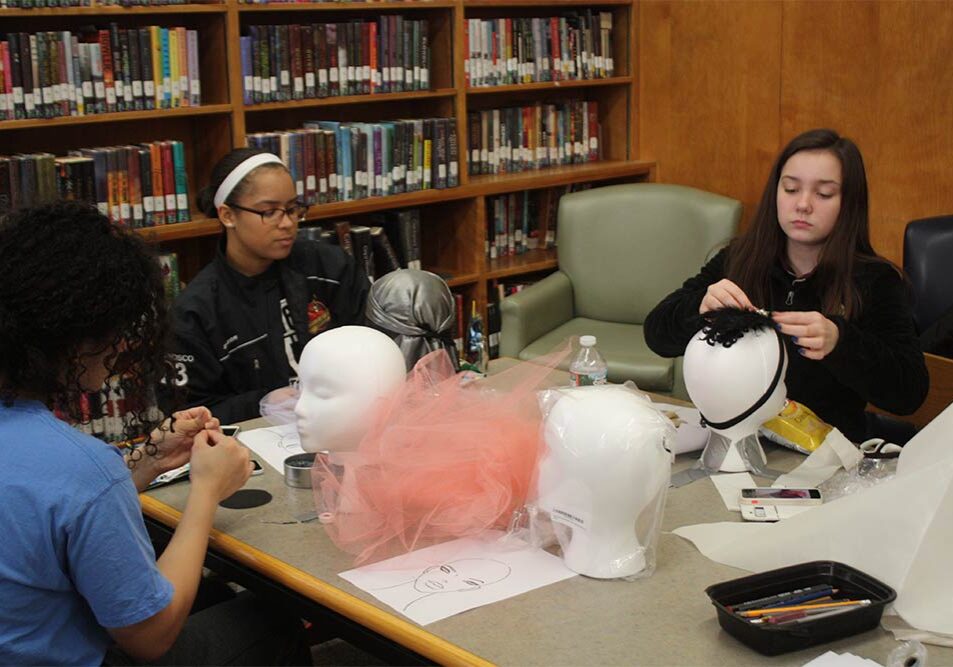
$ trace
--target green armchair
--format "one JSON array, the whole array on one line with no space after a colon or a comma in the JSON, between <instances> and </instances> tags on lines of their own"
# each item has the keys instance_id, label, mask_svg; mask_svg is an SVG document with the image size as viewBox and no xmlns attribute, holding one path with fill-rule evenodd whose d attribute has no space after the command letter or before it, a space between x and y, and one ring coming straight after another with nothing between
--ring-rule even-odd
<instances>
[{"instance_id":1,"label":"green armchair","mask_svg":"<svg viewBox=\"0 0 953 667\"><path fill-rule=\"evenodd\" d=\"M666 359L653 354L645 343L642 322L655 305L701 268L705 261L736 234L743 206L736 200L684 186L660 184L625 184L597 188L561 197L558 213L558 270L535 284L502 301L500 355L527 360L551 352L569 337L590 334L597 336L599 349L608 362L610 382L634 381L641 389L686 398L681 371L682 359Z\"/></svg>"}]
</instances>

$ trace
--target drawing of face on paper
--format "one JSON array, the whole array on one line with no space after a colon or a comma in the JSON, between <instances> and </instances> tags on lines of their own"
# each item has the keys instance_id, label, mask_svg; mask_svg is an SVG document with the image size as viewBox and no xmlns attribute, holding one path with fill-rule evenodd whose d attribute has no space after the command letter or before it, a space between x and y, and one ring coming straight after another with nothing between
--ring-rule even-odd
<instances>
[{"instance_id":1,"label":"drawing of face on paper","mask_svg":"<svg viewBox=\"0 0 953 667\"><path fill-rule=\"evenodd\" d=\"M455 592L462 592L476 590L499 581L509 576L510 570L509 566L499 561L490 559L473 558L458 560L443 564L429 567L420 574L413 583L413 588L422 593Z\"/></svg>"},{"instance_id":2,"label":"drawing of face on paper","mask_svg":"<svg viewBox=\"0 0 953 667\"><path fill-rule=\"evenodd\" d=\"M524 545L500 543L503 533L492 531L479 538L462 538L344 572L340 576L385 604L422 625L572 577L574 573L565 566L560 558L541 550Z\"/></svg>"}]
</instances>

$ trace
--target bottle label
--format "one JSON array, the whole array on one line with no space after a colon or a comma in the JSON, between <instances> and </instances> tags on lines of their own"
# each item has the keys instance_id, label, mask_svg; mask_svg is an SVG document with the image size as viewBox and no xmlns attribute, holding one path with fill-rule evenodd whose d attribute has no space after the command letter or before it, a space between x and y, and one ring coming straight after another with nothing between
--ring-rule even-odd
<instances>
[{"instance_id":1,"label":"bottle label","mask_svg":"<svg viewBox=\"0 0 953 667\"><path fill-rule=\"evenodd\" d=\"M570 371L571 382L572 386L583 386L604 385L607 381L607 371L598 371L589 373L574 371Z\"/></svg>"}]
</instances>

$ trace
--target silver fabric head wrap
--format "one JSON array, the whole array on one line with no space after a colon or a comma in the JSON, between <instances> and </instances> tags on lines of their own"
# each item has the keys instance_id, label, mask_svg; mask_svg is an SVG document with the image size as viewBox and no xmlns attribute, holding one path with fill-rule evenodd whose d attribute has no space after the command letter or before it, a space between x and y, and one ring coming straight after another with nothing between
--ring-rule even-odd
<instances>
[{"instance_id":1,"label":"silver fabric head wrap","mask_svg":"<svg viewBox=\"0 0 953 667\"><path fill-rule=\"evenodd\" d=\"M276 163L284 165L280 157L270 153L260 153L252 156L243 161L232 170L217 189L213 201L215 207L217 208L222 205L237 185L253 170L262 165Z\"/></svg>"},{"instance_id":2,"label":"silver fabric head wrap","mask_svg":"<svg viewBox=\"0 0 953 667\"><path fill-rule=\"evenodd\" d=\"M453 334L455 323L455 304L453 296L444 280L430 272L413 269L400 269L389 273L374 282L370 289L365 310L368 324L385 332L398 344L405 359L407 370L411 370L419 359L434 350L446 349L457 368L457 354L453 341Z\"/></svg>"}]
</instances>

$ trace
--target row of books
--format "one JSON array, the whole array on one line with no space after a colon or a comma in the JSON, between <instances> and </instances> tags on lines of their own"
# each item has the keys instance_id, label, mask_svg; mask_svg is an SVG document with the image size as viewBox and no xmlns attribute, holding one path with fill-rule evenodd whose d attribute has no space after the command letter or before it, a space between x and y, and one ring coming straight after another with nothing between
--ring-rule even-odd
<instances>
[{"instance_id":1,"label":"row of books","mask_svg":"<svg viewBox=\"0 0 953 667\"><path fill-rule=\"evenodd\" d=\"M536 82L605 78L614 76L612 28L612 13L607 11L594 13L588 9L582 13L570 13L562 16L470 19L465 22L465 74L468 87L481 87Z\"/></svg>"},{"instance_id":2,"label":"row of books","mask_svg":"<svg viewBox=\"0 0 953 667\"><path fill-rule=\"evenodd\" d=\"M147 227L190 220L190 212L184 147L181 141L159 141L146 144L80 149L64 157L57 157L49 153L23 154L0 158L0 212L45 203L55 199L82 200L96 205L101 212L115 222L132 227Z\"/></svg>"},{"instance_id":3,"label":"row of books","mask_svg":"<svg viewBox=\"0 0 953 667\"><path fill-rule=\"evenodd\" d=\"M309 204L360 199L435 188L440 189L457 186L459 182L456 124L452 118L428 118L364 123L351 123L335 121L309 121L300 129L276 132L253 133L247 136L248 145L268 150L280 156L289 167L299 196Z\"/></svg>"},{"instance_id":4,"label":"row of books","mask_svg":"<svg viewBox=\"0 0 953 667\"><path fill-rule=\"evenodd\" d=\"M84 7L117 6L129 7L136 6L178 5L194 2L196 0L0 0L0 9L27 9L51 7Z\"/></svg>"},{"instance_id":5,"label":"row of books","mask_svg":"<svg viewBox=\"0 0 953 667\"><path fill-rule=\"evenodd\" d=\"M408 20L399 15L381 15L375 20L357 20L335 23L260 25L248 26L248 35L240 37L243 96L246 105L268 102L347 95L386 93L429 89L431 60L427 20Z\"/></svg>"},{"instance_id":6,"label":"row of books","mask_svg":"<svg viewBox=\"0 0 953 667\"><path fill-rule=\"evenodd\" d=\"M562 165L598 161L601 156L601 125L598 118L598 105L596 101L571 100L561 103L537 103L528 106L512 107L468 112L469 168L471 174L511 173Z\"/></svg>"},{"instance_id":7,"label":"row of books","mask_svg":"<svg viewBox=\"0 0 953 667\"><path fill-rule=\"evenodd\" d=\"M560 198L566 194L591 189L591 183L577 183L563 186L511 193L487 198L487 219L485 246L485 256L490 259L521 254L533 249L551 249L556 247L557 216Z\"/></svg>"},{"instance_id":8,"label":"row of books","mask_svg":"<svg viewBox=\"0 0 953 667\"><path fill-rule=\"evenodd\" d=\"M158 259L167 301L170 305L181 292L182 288L179 269L178 255L174 252L166 252L158 255Z\"/></svg>"},{"instance_id":9,"label":"row of books","mask_svg":"<svg viewBox=\"0 0 953 667\"><path fill-rule=\"evenodd\" d=\"M0 119L46 118L126 111L195 106L201 103L198 32L181 27L150 26L123 28L111 22L107 28L89 28L76 33L71 31L11 32L0 37Z\"/></svg>"},{"instance_id":10,"label":"row of books","mask_svg":"<svg viewBox=\"0 0 953 667\"><path fill-rule=\"evenodd\" d=\"M394 270L402 268L421 269L421 226L420 209L413 208L387 212L372 215L368 225L353 225L347 220L337 221L327 228L319 226L299 229L299 237L320 240L338 245L357 259L362 266L370 282Z\"/></svg>"},{"instance_id":11,"label":"row of books","mask_svg":"<svg viewBox=\"0 0 953 667\"><path fill-rule=\"evenodd\" d=\"M116 444L124 442L126 435L123 427L124 421L133 413L140 413L150 422L158 422L159 411L151 401L149 406L144 406L127 393L124 381L118 377L113 377L107 380L103 388L99 391L85 393L81 398L82 422L75 424L76 428L105 442ZM66 419L62 414L58 414L62 418Z\"/></svg>"}]
</instances>

